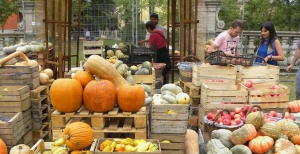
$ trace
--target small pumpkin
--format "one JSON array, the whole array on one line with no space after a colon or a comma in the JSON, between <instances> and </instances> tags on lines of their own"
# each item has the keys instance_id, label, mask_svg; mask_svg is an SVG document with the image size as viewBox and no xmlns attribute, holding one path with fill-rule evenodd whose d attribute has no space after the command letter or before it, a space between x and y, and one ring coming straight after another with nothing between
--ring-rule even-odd
<instances>
[{"instance_id":1,"label":"small pumpkin","mask_svg":"<svg viewBox=\"0 0 300 154\"><path fill-rule=\"evenodd\" d=\"M264 118L265 120L264 113L261 111L261 107L257 105L253 105L248 111L248 114L247 112L245 123L247 124L251 124L257 129L259 129L264 123ZM251 112L253 107L256 107L260 110L253 112ZM249 113L250 112L252 113Z\"/></svg>"},{"instance_id":2,"label":"small pumpkin","mask_svg":"<svg viewBox=\"0 0 300 154\"><path fill-rule=\"evenodd\" d=\"M298 152L294 144L288 140L281 138L279 139L277 139L274 146L275 148L274 154L297 154Z\"/></svg>"},{"instance_id":3,"label":"small pumpkin","mask_svg":"<svg viewBox=\"0 0 300 154\"><path fill-rule=\"evenodd\" d=\"M72 150L82 150L89 146L93 141L94 137L92 128L87 124L83 122L74 122L68 125L67 125L63 133L63 137L64 141L68 148L69 148Z\"/></svg>"},{"instance_id":4,"label":"small pumpkin","mask_svg":"<svg viewBox=\"0 0 300 154\"><path fill-rule=\"evenodd\" d=\"M94 79L93 75L89 72L87 71L83 71L85 70L81 69L79 70L75 73L74 78L75 80L76 78L77 82L78 80L84 89L85 87L90 81L94 80Z\"/></svg>"},{"instance_id":5,"label":"small pumpkin","mask_svg":"<svg viewBox=\"0 0 300 154\"><path fill-rule=\"evenodd\" d=\"M113 109L115 105L117 97L117 92L116 88L112 82L108 80L99 80L101 81L92 80L94 81L90 81L86 86L83 93L83 97L85 106L89 111L98 112L105 112L109 111Z\"/></svg>"},{"instance_id":6,"label":"small pumpkin","mask_svg":"<svg viewBox=\"0 0 300 154\"><path fill-rule=\"evenodd\" d=\"M78 81L74 79L61 78L56 80L52 83L52 84L50 88L50 96L51 102L53 106L57 111L66 113L73 112L77 111L82 105L83 103L82 99L83 95L83 90L81 85Z\"/></svg>"},{"instance_id":7,"label":"small pumpkin","mask_svg":"<svg viewBox=\"0 0 300 154\"><path fill-rule=\"evenodd\" d=\"M272 137L270 138L277 139L281 131L281 127L276 123L278 122L268 122L264 123L260 128L260 131L262 135Z\"/></svg>"},{"instance_id":8,"label":"small pumpkin","mask_svg":"<svg viewBox=\"0 0 300 154\"><path fill-rule=\"evenodd\" d=\"M233 154L252 154L252 153L249 147L241 144L237 145L236 145L230 149L232 153Z\"/></svg>"},{"instance_id":9,"label":"small pumpkin","mask_svg":"<svg viewBox=\"0 0 300 154\"><path fill-rule=\"evenodd\" d=\"M290 120L286 119L282 119L277 122L277 123L281 128L281 133L287 136L289 140L290 138L291 140L291 137L296 135L300 135L300 131L299 126Z\"/></svg>"},{"instance_id":10,"label":"small pumpkin","mask_svg":"<svg viewBox=\"0 0 300 154\"><path fill-rule=\"evenodd\" d=\"M292 143L298 145L300 145L300 135L296 135L292 137L291 140Z\"/></svg>"},{"instance_id":11,"label":"small pumpkin","mask_svg":"<svg viewBox=\"0 0 300 154\"><path fill-rule=\"evenodd\" d=\"M257 153L264 153L270 150L272 147L274 143L274 141L271 137L267 136L259 136L253 139L249 142L249 148L250 148L252 152Z\"/></svg>"},{"instance_id":12,"label":"small pumpkin","mask_svg":"<svg viewBox=\"0 0 300 154\"><path fill-rule=\"evenodd\" d=\"M246 124L244 125L240 128L236 130L234 130L230 136L230 138L229 136L231 142L236 145L239 144L243 144L252 139L255 137L256 137L257 133L255 127L251 124Z\"/></svg>"},{"instance_id":13,"label":"small pumpkin","mask_svg":"<svg viewBox=\"0 0 300 154\"><path fill-rule=\"evenodd\" d=\"M220 140L216 139L212 139L208 141L207 146L207 151L208 149L207 153L210 154L232 154L232 152L226 147L222 144Z\"/></svg>"},{"instance_id":14,"label":"small pumpkin","mask_svg":"<svg viewBox=\"0 0 300 154\"><path fill-rule=\"evenodd\" d=\"M229 138L232 133L230 130L224 129L220 129L216 130L213 130L211 134L211 139L219 139L224 146L228 148L232 148L234 146L232 142L230 140L230 138Z\"/></svg>"},{"instance_id":15,"label":"small pumpkin","mask_svg":"<svg viewBox=\"0 0 300 154\"><path fill-rule=\"evenodd\" d=\"M124 111L129 112L136 112L140 110L143 107L145 99L146 98L144 89L139 85L137 84L129 83L125 83L119 87L117 98L117 101L120 108L121 109Z\"/></svg>"},{"instance_id":16,"label":"small pumpkin","mask_svg":"<svg viewBox=\"0 0 300 154\"><path fill-rule=\"evenodd\" d=\"M0 138L0 154L7 154L7 147L3 140Z\"/></svg>"},{"instance_id":17,"label":"small pumpkin","mask_svg":"<svg viewBox=\"0 0 300 154\"><path fill-rule=\"evenodd\" d=\"M30 154L30 147L24 144L19 144L11 148L10 152L8 153L13 154Z\"/></svg>"}]
</instances>

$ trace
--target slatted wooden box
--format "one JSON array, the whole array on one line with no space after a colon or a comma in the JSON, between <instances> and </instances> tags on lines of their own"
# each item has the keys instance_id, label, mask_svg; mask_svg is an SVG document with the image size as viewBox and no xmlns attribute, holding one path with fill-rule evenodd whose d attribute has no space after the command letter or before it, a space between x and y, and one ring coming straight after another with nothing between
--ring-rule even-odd
<instances>
[{"instance_id":1,"label":"slatted wooden box","mask_svg":"<svg viewBox=\"0 0 300 154\"><path fill-rule=\"evenodd\" d=\"M161 148L162 154L185 154L185 134L152 134L151 132L150 137L150 139L155 139L159 140ZM170 143L162 143L160 142L164 140L169 140L172 142Z\"/></svg>"},{"instance_id":2,"label":"slatted wooden box","mask_svg":"<svg viewBox=\"0 0 300 154\"><path fill-rule=\"evenodd\" d=\"M0 125L0 137L6 144L7 145L15 145L21 138L24 134L24 124L23 119L22 112L17 112L19 113L0 113L0 116L4 116L9 118L11 119L7 122L1 122Z\"/></svg>"},{"instance_id":3,"label":"slatted wooden box","mask_svg":"<svg viewBox=\"0 0 300 154\"><path fill-rule=\"evenodd\" d=\"M151 92L152 96L154 94L155 84L156 79L155 74L155 70L152 66L152 70L150 75L132 75L133 79L134 79L134 83L141 84L141 83L145 84L150 85L152 89L152 94Z\"/></svg>"},{"instance_id":4,"label":"slatted wooden box","mask_svg":"<svg viewBox=\"0 0 300 154\"><path fill-rule=\"evenodd\" d=\"M242 88L249 91L249 104L252 105L258 105L262 108L264 109L267 108L287 108L289 100L290 90L290 88L284 85L280 84L278 84L279 88L277 89L271 89L271 87L275 85L274 83L270 82L265 82L267 83L253 84L253 86L255 89L248 88L243 85Z\"/></svg>"},{"instance_id":5,"label":"slatted wooden box","mask_svg":"<svg viewBox=\"0 0 300 154\"><path fill-rule=\"evenodd\" d=\"M50 152L51 154L51 148L53 148L53 146L54 142L46 142L42 139L39 140L35 143L36 144L32 146L30 150L30 154L41 154L45 152ZM95 139L90 146L89 146L85 149L88 150L89 154L94 154L95 148L96 148L96 144L97 140Z\"/></svg>"},{"instance_id":6,"label":"slatted wooden box","mask_svg":"<svg viewBox=\"0 0 300 154\"><path fill-rule=\"evenodd\" d=\"M152 104L151 107L151 118L150 122L151 124L150 133L170 133L175 134L186 133L186 131L188 123L188 113L189 115L188 109L188 105L184 104L164 104L156 105ZM165 113L169 110L173 110L176 114L167 114Z\"/></svg>"},{"instance_id":7,"label":"slatted wooden box","mask_svg":"<svg viewBox=\"0 0 300 154\"><path fill-rule=\"evenodd\" d=\"M161 147L159 141L155 139L144 139L148 142L150 141L157 144L159 147L158 151L154 152L121 152L123 154L144 154L142 153L149 154L162 154ZM101 152L99 148L100 148L101 143L102 143L106 140L113 140L113 138L100 138L102 139L98 139L97 142L95 150L95 154L116 154L121 153L119 152Z\"/></svg>"},{"instance_id":8,"label":"slatted wooden box","mask_svg":"<svg viewBox=\"0 0 300 154\"><path fill-rule=\"evenodd\" d=\"M201 103L200 103L204 108L205 109L222 109L226 108L243 107L248 101L248 92L246 89L242 89L240 84L237 85L233 84L228 84L222 83L218 84L202 83L201 90Z\"/></svg>"},{"instance_id":9,"label":"slatted wooden box","mask_svg":"<svg viewBox=\"0 0 300 154\"><path fill-rule=\"evenodd\" d=\"M268 65L266 66L238 66L237 69L237 81L238 83L249 80L258 79L272 79L276 81L280 81L279 80L280 67L272 65Z\"/></svg>"},{"instance_id":10,"label":"slatted wooden box","mask_svg":"<svg viewBox=\"0 0 300 154\"><path fill-rule=\"evenodd\" d=\"M2 66L0 70L0 86L7 85L20 85L22 86L27 85L31 88L29 89L34 89L40 85L39 78L39 67L38 65L34 66L22 66L4 65L6 66Z\"/></svg>"},{"instance_id":11,"label":"slatted wooden box","mask_svg":"<svg viewBox=\"0 0 300 154\"><path fill-rule=\"evenodd\" d=\"M237 74L236 67L233 67L229 65L228 66L210 65L203 65L195 63L193 63L192 70L192 83L196 86L202 86L200 85L204 82L218 82L235 84L236 82Z\"/></svg>"},{"instance_id":12,"label":"slatted wooden box","mask_svg":"<svg viewBox=\"0 0 300 154\"><path fill-rule=\"evenodd\" d=\"M25 85L21 86L17 86L3 85L4 86L0 86L0 112L21 112L26 110L30 108L31 104L30 99L30 91L29 86Z\"/></svg>"}]
</instances>

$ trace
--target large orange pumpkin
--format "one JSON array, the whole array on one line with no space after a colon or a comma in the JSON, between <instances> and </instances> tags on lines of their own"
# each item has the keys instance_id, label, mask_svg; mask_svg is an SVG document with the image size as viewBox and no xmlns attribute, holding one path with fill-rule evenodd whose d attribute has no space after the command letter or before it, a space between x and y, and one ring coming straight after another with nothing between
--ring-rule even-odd
<instances>
[{"instance_id":1,"label":"large orange pumpkin","mask_svg":"<svg viewBox=\"0 0 300 154\"><path fill-rule=\"evenodd\" d=\"M7 147L3 140L0 138L0 154L7 154Z\"/></svg>"},{"instance_id":2,"label":"large orange pumpkin","mask_svg":"<svg viewBox=\"0 0 300 154\"><path fill-rule=\"evenodd\" d=\"M72 79L61 78L56 80L52 83L50 90L50 96L51 102L54 108L55 109L60 112L68 113L69 112L75 112L82 106L83 102L82 100L83 90L81 85L78 80Z\"/></svg>"},{"instance_id":3,"label":"large orange pumpkin","mask_svg":"<svg viewBox=\"0 0 300 154\"><path fill-rule=\"evenodd\" d=\"M66 126L66 127L63 134L63 138L67 147L71 149L72 150L82 150L89 146L93 141L94 137L92 128L87 124L83 122L74 122L70 124Z\"/></svg>"},{"instance_id":4,"label":"large orange pumpkin","mask_svg":"<svg viewBox=\"0 0 300 154\"><path fill-rule=\"evenodd\" d=\"M139 110L143 107L145 99L145 92L143 88L139 85L131 83L125 83L119 87L118 92L117 99L119 107L124 111L129 112L135 112Z\"/></svg>"},{"instance_id":5,"label":"large orange pumpkin","mask_svg":"<svg viewBox=\"0 0 300 154\"><path fill-rule=\"evenodd\" d=\"M117 96L116 91L117 93L116 88L112 82L108 80L102 80L98 81L94 80L94 81L89 82L85 88L83 93L83 97L85 106L89 111L98 112L105 112L109 111L113 109L115 105Z\"/></svg>"},{"instance_id":6,"label":"large orange pumpkin","mask_svg":"<svg viewBox=\"0 0 300 154\"><path fill-rule=\"evenodd\" d=\"M84 88L90 81L94 80L94 78L92 74L90 72L82 70L81 68L80 70L78 70L75 74L74 79L78 80L82 86Z\"/></svg>"}]
</instances>

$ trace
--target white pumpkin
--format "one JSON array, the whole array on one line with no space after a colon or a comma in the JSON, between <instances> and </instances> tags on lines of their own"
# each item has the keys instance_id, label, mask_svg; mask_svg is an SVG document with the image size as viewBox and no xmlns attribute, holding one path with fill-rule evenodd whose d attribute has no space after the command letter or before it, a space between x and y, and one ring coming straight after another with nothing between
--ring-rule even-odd
<instances>
[{"instance_id":1,"label":"white pumpkin","mask_svg":"<svg viewBox=\"0 0 300 154\"><path fill-rule=\"evenodd\" d=\"M30 154L30 147L24 144L20 144L18 145L17 145L11 148L10 152L8 153L13 154Z\"/></svg>"},{"instance_id":2,"label":"white pumpkin","mask_svg":"<svg viewBox=\"0 0 300 154\"><path fill-rule=\"evenodd\" d=\"M190 96L187 94L183 92L181 92L176 95L176 99L178 104L188 104L190 101Z\"/></svg>"},{"instance_id":3,"label":"white pumpkin","mask_svg":"<svg viewBox=\"0 0 300 154\"><path fill-rule=\"evenodd\" d=\"M49 77L49 79L52 79L53 77L53 71L50 69L48 68L44 70L43 69L42 73L46 73Z\"/></svg>"},{"instance_id":4,"label":"white pumpkin","mask_svg":"<svg viewBox=\"0 0 300 154\"><path fill-rule=\"evenodd\" d=\"M43 85L47 84L49 80L49 76L45 73L41 73L39 74L40 84Z\"/></svg>"},{"instance_id":5,"label":"white pumpkin","mask_svg":"<svg viewBox=\"0 0 300 154\"><path fill-rule=\"evenodd\" d=\"M26 53L26 48L22 46L20 46L16 48L16 51L20 51L24 53Z\"/></svg>"}]
</instances>

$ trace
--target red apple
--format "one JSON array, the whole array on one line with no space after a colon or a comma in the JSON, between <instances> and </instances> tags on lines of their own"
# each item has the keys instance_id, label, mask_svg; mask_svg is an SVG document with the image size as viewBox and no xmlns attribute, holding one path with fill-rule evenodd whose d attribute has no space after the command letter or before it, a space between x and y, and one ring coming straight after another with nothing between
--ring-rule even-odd
<instances>
[{"instance_id":1,"label":"red apple","mask_svg":"<svg viewBox=\"0 0 300 154\"><path fill-rule=\"evenodd\" d=\"M230 112L231 119L234 119L235 112Z\"/></svg>"},{"instance_id":2,"label":"red apple","mask_svg":"<svg viewBox=\"0 0 300 154\"><path fill-rule=\"evenodd\" d=\"M232 120L231 115L227 114L225 114L223 118L223 119L227 119L231 120L231 118Z\"/></svg>"},{"instance_id":3,"label":"red apple","mask_svg":"<svg viewBox=\"0 0 300 154\"><path fill-rule=\"evenodd\" d=\"M280 88L278 84L276 84L274 85L269 89L279 89Z\"/></svg>"},{"instance_id":4,"label":"red apple","mask_svg":"<svg viewBox=\"0 0 300 154\"><path fill-rule=\"evenodd\" d=\"M237 124L235 121L231 121L231 126L236 126Z\"/></svg>"},{"instance_id":5,"label":"red apple","mask_svg":"<svg viewBox=\"0 0 300 154\"><path fill-rule=\"evenodd\" d=\"M213 114L212 117L213 122L214 121L216 117L216 114Z\"/></svg>"},{"instance_id":6,"label":"red apple","mask_svg":"<svg viewBox=\"0 0 300 154\"><path fill-rule=\"evenodd\" d=\"M241 118L240 114L235 114L234 117L234 119Z\"/></svg>"},{"instance_id":7,"label":"red apple","mask_svg":"<svg viewBox=\"0 0 300 154\"><path fill-rule=\"evenodd\" d=\"M241 112L239 113L240 117L244 117L245 115L245 113Z\"/></svg>"},{"instance_id":8,"label":"red apple","mask_svg":"<svg viewBox=\"0 0 300 154\"><path fill-rule=\"evenodd\" d=\"M218 117L217 122L219 123L223 121L223 117Z\"/></svg>"},{"instance_id":9,"label":"red apple","mask_svg":"<svg viewBox=\"0 0 300 154\"><path fill-rule=\"evenodd\" d=\"M212 118L213 113L211 112L210 111L207 115L208 120L209 119L213 119Z\"/></svg>"},{"instance_id":10,"label":"red apple","mask_svg":"<svg viewBox=\"0 0 300 154\"><path fill-rule=\"evenodd\" d=\"M285 114L284 118L286 119L290 118L290 113L289 112L285 112Z\"/></svg>"},{"instance_id":11,"label":"red apple","mask_svg":"<svg viewBox=\"0 0 300 154\"><path fill-rule=\"evenodd\" d=\"M290 118L291 119L294 121L296 120L295 116L291 115Z\"/></svg>"},{"instance_id":12,"label":"red apple","mask_svg":"<svg viewBox=\"0 0 300 154\"><path fill-rule=\"evenodd\" d=\"M256 108L252 108L251 112L256 112L258 110Z\"/></svg>"},{"instance_id":13,"label":"red apple","mask_svg":"<svg viewBox=\"0 0 300 154\"><path fill-rule=\"evenodd\" d=\"M242 109L240 107L236 107L234 110L234 111L236 114L240 113Z\"/></svg>"},{"instance_id":14,"label":"red apple","mask_svg":"<svg viewBox=\"0 0 300 154\"><path fill-rule=\"evenodd\" d=\"M245 123L245 117L241 117L240 119Z\"/></svg>"},{"instance_id":15,"label":"red apple","mask_svg":"<svg viewBox=\"0 0 300 154\"><path fill-rule=\"evenodd\" d=\"M250 108L250 105L244 105L246 106L242 107L242 112L246 114Z\"/></svg>"},{"instance_id":16,"label":"red apple","mask_svg":"<svg viewBox=\"0 0 300 154\"><path fill-rule=\"evenodd\" d=\"M282 114L278 113L276 113L276 117L279 118L283 117L282 116Z\"/></svg>"},{"instance_id":17,"label":"red apple","mask_svg":"<svg viewBox=\"0 0 300 154\"><path fill-rule=\"evenodd\" d=\"M272 117L276 117L277 114L276 111L270 111L268 115Z\"/></svg>"},{"instance_id":18,"label":"red apple","mask_svg":"<svg viewBox=\"0 0 300 154\"><path fill-rule=\"evenodd\" d=\"M231 120L227 119L224 119L223 122L224 125L231 125Z\"/></svg>"},{"instance_id":19,"label":"red apple","mask_svg":"<svg viewBox=\"0 0 300 154\"><path fill-rule=\"evenodd\" d=\"M234 118L234 123L235 121L237 125L241 123L242 120L239 118L235 119Z\"/></svg>"}]
</instances>

